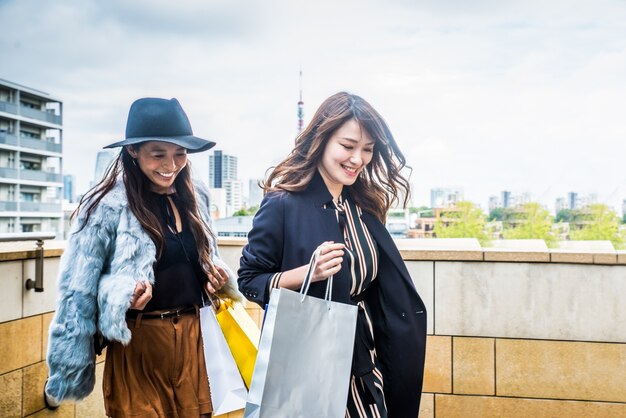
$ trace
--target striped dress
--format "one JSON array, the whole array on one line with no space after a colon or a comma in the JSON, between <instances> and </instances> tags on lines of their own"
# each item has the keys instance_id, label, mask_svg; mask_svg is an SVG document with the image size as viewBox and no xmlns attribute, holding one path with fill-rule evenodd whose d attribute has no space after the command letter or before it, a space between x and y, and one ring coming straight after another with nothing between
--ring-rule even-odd
<instances>
[{"instance_id":1,"label":"striped dress","mask_svg":"<svg viewBox=\"0 0 626 418\"><path fill-rule=\"evenodd\" d=\"M387 410L384 399L383 378L379 368L374 343L373 327L369 310L362 294L377 277L378 261L378 249L376 243L361 219L362 211L350 198L347 192L340 197L340 201L334 205L340 227L343 231L346 248L345 253L349 261L351 282L351 298L358 300L358 316L352 370L346 414L346 418L363 418L368 417L387 418Z\"/></svg>"}]
</instances>

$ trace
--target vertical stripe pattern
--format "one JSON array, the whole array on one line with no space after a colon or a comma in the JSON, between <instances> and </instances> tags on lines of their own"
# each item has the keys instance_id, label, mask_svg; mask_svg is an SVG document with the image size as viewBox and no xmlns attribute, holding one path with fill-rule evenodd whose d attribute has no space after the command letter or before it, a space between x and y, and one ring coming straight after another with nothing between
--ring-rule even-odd
<instances>
[{"instance_id":1,"label":"vertical stripe pattern","mask_svg":"<svg viewBox=\"0 0 626 418\"><path fill-rule=\"evenodd\" d=\"M378 366L374 342L373 328L368 307L364 299L358 302L359 310L353 368L351 377L347 407L345 417L350 418L387 418L387 411L384 399L384 391L383 378ZM360 208L350 199L348 193L344 193L337 204L327 206L336 209L337 219L343 232L351 279L351 297L359 297L377 277L379 256L377 245L361 218L362 213Z\"/></svg>"}]
</instances>

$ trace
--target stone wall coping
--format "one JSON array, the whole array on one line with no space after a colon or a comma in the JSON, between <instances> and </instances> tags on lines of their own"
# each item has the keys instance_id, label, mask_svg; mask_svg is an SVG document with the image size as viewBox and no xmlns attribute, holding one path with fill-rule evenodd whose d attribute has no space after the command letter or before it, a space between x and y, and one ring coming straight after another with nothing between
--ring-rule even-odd
<instances>
[{"instance_id":1,"label":"stone wall coping","mask_svg":"<svg viewBox=\"0 0 626 418\"><path fill-rule=\"evenodd\" d=\"M626 250L605 251L591 250L547 249L542 251L534 249L490 248L481 248L474 239L461 241L438 239L397 239L396 243L404 260L409 261L449 261L506 262L584 264L609 265L626 265ZM24 241L26 242L14 242L0 243L0 261L11 261L31 259L36 258L36 242ZM63 252L67 241L60 240L45 241L44 248L44 257L59 257ZM228 247L243 247L248 241L244 238L218 237L219 246Z\"/></svg>"},{"instance_id":2,"label":"stone wall coping","mask_svg":"<svg viewBox=\"0 0 626 418\"><path fill-rule=\"evenodd\" d=\"M0 243L0 261L11 261L31 259L36 259L36 249L37 247L35 241L19 241L17 242L6 242ZM64 250L66 242L59 240L51 240L49 241L45 241L43 246L44 250L44 257L60 257Z\"/></svg>"}]
</instances>

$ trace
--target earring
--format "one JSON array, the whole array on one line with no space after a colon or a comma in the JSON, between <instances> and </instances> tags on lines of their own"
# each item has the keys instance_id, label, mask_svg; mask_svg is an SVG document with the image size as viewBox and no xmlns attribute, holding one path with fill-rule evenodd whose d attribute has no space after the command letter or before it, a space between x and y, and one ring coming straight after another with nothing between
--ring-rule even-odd
<instances>
[{"instance_id":1,"label":"earring","mask_svg":"<svg viewBox=\"0 0 626 418\"><path fill-rule=\"evenodd\" d=\"M134 166L137 166L137 160L138 159L134 158L132 160Z\"/></svg>"}]
</instances>

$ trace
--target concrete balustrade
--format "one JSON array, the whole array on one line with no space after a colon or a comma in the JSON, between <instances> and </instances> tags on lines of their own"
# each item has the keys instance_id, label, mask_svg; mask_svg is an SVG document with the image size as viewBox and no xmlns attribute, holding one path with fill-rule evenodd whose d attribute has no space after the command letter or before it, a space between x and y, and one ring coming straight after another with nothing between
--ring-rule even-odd
<instances>
[{"instance_id":1,"label":"concrete balustrade","mask_svg":"<svg viewBox=\"0 0 626 418\"><path fill-rule=\"evenodd\" d=\"M398 241L414 282L428 309L428 338L425 379L420 417L454 418L459 417L626 417L626 304L621 300L626 291L626 253L613 251L551 250L482 249L470 240L460 244L435 240ZM48 327L52 318L56 297L56 277L64 243L47 243L44 276L45 293L35 293L24 288L25 280L34 275L34 244L3 244L0 248L0 388L0 417L42 416L104 417L101 388L104 357L98 358L96 390L89 398L81 402L64 404L56 413L45 412L41 394L47 372L45 361ZM244 239L220 239L220 255L236 271ZM249 303L248 312L259 324L263 311ZM239 412L230 414L229 418L242 417Z\"/></svg>"}]
</instances>

